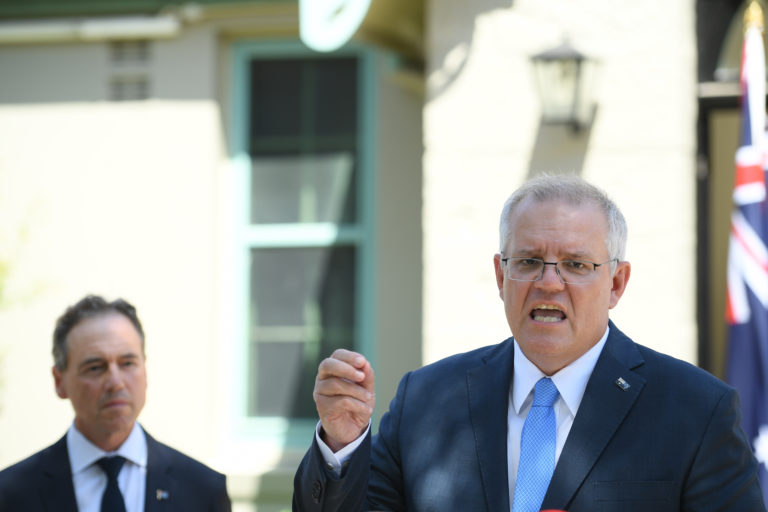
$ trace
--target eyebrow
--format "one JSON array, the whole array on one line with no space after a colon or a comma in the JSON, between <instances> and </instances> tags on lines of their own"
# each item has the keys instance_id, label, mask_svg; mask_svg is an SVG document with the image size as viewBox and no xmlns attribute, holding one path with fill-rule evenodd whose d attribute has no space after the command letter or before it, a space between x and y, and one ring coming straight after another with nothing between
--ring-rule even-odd
<instances>
[{"instance_id":1,"label":"eyebrow","mask_svg":"<svg viewBox=\"0 0 768 512\"><path fill-rule=\"evenodd\" d=\"M559 260L591 260L592 256L588 253L583 251L565 251ZM536 258L543 259L540 249L520 249L522 250L512 251L511 257L515 257Z\"/></svg>"},{"instance_id":2,"label":"eyebrow","mask_svg":"<svg viewBox=\"0 0 768 512\"><path fill-rule=\"evenodd\" d=\"M103 364L105 361L105 359L100 357L92 357L83 361L78 365L78 369L82 369L87 366L89 366L95 364Z\"/></svg>"},{"instance_id":3,"label":"eyebrow","mask_svg":"<svg viewBox=\"0 0 768 512\"><path fill-rule=\"evenodd\" d=\"M81 369L87 366L94 364L102 364L106 362L106 359L103 357L90 357L85 360L78 365L78 369ZM140 357L134 353L126 353L128 354L123 354L118 357L119 360L133 359L137 359Z\"/></svg>"}]
</instances>

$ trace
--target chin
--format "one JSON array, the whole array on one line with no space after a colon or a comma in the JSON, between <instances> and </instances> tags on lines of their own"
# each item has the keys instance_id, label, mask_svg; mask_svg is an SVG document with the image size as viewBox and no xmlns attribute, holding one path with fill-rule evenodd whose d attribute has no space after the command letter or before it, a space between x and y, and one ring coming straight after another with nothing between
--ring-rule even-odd
<instances>
[{"instance_id":1,"label":"chin","mask_svg":"<svg viewBox=\"0 0 768 512\"><path fill-rule=\"evenodd\" d=\"M536 357L540 359L545 359L552 361L560 360L563 356L564 352L569 346L569 342L561 337L557 337L535 336L535 341L527 343L521 347L529 358Z\"/></svg>"},{"instance_id":2,"label":"chin","mask_svg":"<svg viewBox=\"0 0 768 512\"><path fill-rule=\"evenodd\" d=\"M120 416L122 417L108 419L106 423L110 431L115 432L120 432L131 429L136 419L130 416Z\"/></svg>"}]
</instances>

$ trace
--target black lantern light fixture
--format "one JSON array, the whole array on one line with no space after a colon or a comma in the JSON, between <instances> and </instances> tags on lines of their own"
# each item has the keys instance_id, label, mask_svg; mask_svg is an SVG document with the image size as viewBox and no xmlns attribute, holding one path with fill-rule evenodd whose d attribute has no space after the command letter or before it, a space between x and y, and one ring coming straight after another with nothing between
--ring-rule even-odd
<instances>
[{"instance_id":1,"label":"black lantern light fixture","mask_svg":"<svg viewBox=\"0 0 768 512\"><path fill-rule=\"evenodd\" d=\"M593 60L576 49L565 39L559 46L539 53L531 57L541 101L542 113L542 122L546 124L568 124L575 132L590 126L596 108L590 97L591 90L587 82L590 77Z\"/></svg>"}]
</instances>

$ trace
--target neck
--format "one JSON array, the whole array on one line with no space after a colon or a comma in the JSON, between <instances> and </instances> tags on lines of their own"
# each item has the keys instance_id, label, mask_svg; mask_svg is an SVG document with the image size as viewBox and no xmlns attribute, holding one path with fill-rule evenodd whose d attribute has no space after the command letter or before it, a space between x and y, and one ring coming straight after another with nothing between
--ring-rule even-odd
<instances>
[{"instance_id":1,"label":"neck","mask_svg":"<svg viewBox=\"0 0 768 512\"><path fill-rule=\"evenodd\" d=\"M92 430L85 428L75 420L75 426L80 433L90 442L105 452L113 452L120 448L130 434L133 428L133 424L132 423L128 429L115 432L101 432Z\"/></svg>"}]
</instances>

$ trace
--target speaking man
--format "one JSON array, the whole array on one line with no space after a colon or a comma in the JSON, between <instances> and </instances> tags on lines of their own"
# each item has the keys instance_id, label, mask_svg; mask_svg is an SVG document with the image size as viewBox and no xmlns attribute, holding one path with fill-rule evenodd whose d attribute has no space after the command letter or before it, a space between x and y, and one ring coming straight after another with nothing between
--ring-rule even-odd
<instances>
[{"instance_id":1,"label":"speaking man","mask_svg":"<svg viewBox=\"0 0 768 512\"><path fill-rule=\"evenodd\" d=\"M622 213L602 191L575 176L548 176L532 179L511 195L501 212L499 252L493 258L496 280L512 337L498 344L446 358L404 376L373 440L369 424L375 401L373 370L362 355L340 350L320 363L314 393L320 420L315 439L296 474L293 506L296 511L341 511L378 510L418 512L437 511L538 512L541 508L576 512L753 512L764 511L755 458L741 428L737 392L703 370L635 343L609 320L609 311L616 306L627 288L631 266L625 259L627 228ZM648 322L666 313L664 303L676 300L674 290L660 290L658 309L643 313ZM662 272L675 272L680 263L669 255L658 255ZM659 329L657 343L669 335Z\"/></svg>"}]
</instances>

